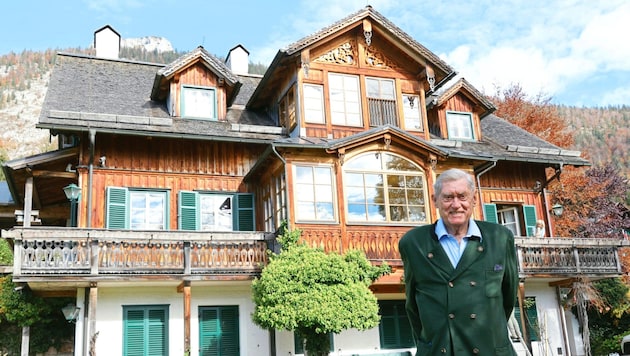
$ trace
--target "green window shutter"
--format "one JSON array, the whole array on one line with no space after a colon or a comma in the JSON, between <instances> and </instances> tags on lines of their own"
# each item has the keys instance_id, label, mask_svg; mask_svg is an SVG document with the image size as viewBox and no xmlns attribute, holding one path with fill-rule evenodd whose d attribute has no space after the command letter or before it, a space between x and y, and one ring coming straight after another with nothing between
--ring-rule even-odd
<instances>
[{"instance_id":1,"label":"green window shutter","mask_svg":"<svg viewBox=\"0 0 630 356\"><path fill-rule=\"evenodd\" d=\"M181 191L179 192L178 221L178 226L179 230L199 230L200 224L198 210L198 193L191 191Z\"/></svg>"},{"instance_id":2,"label":"green window shutter","mask_svg":"<svg viewBox=\"0 0 630 356\"><path fill-rule=\"evenodd\" d=\"M382 349L391 349L413 347L414 343L411 327L406 315L405 306L405 301L394 300L396 301L379 301L379 308L381 317L381 321L379 325L380 343Z\"/></svg>"},{"instance_id":3,"label":"green window shutter","mask_svg":"<svg viewBox=\"0 0 630 356\"><path fill-rule=\"evenodd\" d=\"M234 195L233 204L233 215L234 223L233 225L235 230L240 231L255 231L254 199L254 195L250 193L238 193Z\"/></svg>"},{"instance_id":4,"label":"green window shutter","mask_svg":"<svg viewBox=\"0 0 630 356\"><path fill-rule=\"evenodd\" d=\"M107 187L106 192L106 228L111 229L125 229L129 227L128 212L128 191L126 188L114 187Z\"/></svg>"},{"instance_id":5,"label":"green window shutter","mask_svg":"<svg viewBox=\"0 0 630 356\"><path fill-rule=\"evenodd\" d=\"M137 306L123 307L123 356L163 356L168 355L168 305L158 305L156 306Z\"/></svg>"},{"instance_id":6,"label":"green window shutter","mask_svg":"<svg viewBox=\"0 0 630 356\"><path fill-rule=\"evenodd\" d=\"M498 223L498 217L496 204L483 204L484 216L484 220L489 222Z\"/></svg>"},{"instance_id":7,"label":"green window shutter","mask_svg":"<svg viewBox=\"0 0 630 356\"><path fill-rule=\"evenodd\" d=\"M199 307L199 331L200 347L199 354L202 356L240 356L239 321L238 306L221 306L219 307Z\"/></svg>"},{"instance_id":8,"label":"green window shutter","mask_svg":"<svg viewBox=\"0 0 630 356\"><path fill-rule=\"evenodd\" d=\"M537 220L536 213L536 209L534 205L524 205L523 208L524 222L525 220L526 235L529 236L534 236L535 234L536 220Z\"/></svg>"},{"instance_id":9,"label":"green window shutter","mask_svg":"<svg viewBox=\"0 0 630 356\"><path fill-rule=\"evenodd\" d=\"M538 323L536 302L534 297L526 297L526 300L534 301L526 304L528 304L525 309L526 323L527 323L528 333L530 341L540 341L539 327Z\"/></svg>"}]
</instances>

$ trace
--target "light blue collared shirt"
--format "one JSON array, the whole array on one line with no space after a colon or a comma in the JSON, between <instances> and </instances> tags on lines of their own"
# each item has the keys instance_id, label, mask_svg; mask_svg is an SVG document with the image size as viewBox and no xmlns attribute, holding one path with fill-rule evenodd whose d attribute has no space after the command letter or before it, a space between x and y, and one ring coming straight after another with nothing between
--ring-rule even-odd
<instances>
[{"instance_id":1,"label":"light blue collared shirt","mask_svg":"<svg viewBox=\"0 0 630 356\"><path fill-rule=\"evenodd\" d=\"M446 253L453 267L456 268L459 261L466 247L468 241L471 236L477 236L481 239L481 233L477 225L472 218L470 219L467 233L459 244L456 238L448 233L442 219L439 219L436 224L435 232L442 247Z\"/></svg>"}]
</instances>

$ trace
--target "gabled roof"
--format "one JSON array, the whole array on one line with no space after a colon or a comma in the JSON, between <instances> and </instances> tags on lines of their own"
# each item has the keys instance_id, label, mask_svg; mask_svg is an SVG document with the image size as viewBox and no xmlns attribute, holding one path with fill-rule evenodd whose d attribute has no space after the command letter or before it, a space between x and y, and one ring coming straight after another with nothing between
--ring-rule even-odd
<instances>
[{"instance_id":1,"label":"gabled roof","mask_svg":"<svg viewBox=\"0 0 630 356\"><path fill-rule=\"evenodd\" d=\"M252 107L256 102L257 97L265 92L266 83L274 76L277 69L281 67L283 62L299 53L303 50L319 42L324 40L338 32L358 26L364 19L369 18L373 23L373 28L380 27L388 35L397 40L402 44L406 53L417 60L420 58L431 66L436 75L436 79L435 90L457 73L445 62L432 52L418 42L378 12L369 5L359 11L340 20L335 23L297 41L278 51L261 82L261 84L254 93L247 105Z\"/></svg>"},{"instance_id":2,"label":"gabled roof","mask_svg":"<svg viewBox=\"0 0 630 356\"><path fill-rule=\"evenodd\" d=\"M207 68L221 79L223 79L228 86L234 87L234 93L228 99L228 106L230 105L240 86L237 76L233 74L229 68L220 60L207 52L201 45L194 50L180 57L168 65L162 68L156 73L151 94L151 100L164 100L168 92L168 87L167 82L177 73L187 68L196 63L201 63Z\"/></svg>"},{"instance_id":3,"label":"gabled roof","mask_svg":"<svg viewBox=\"0 0 630 356\"><path fill-rule=\"evenodd\" d=\"M496 110L496 108L492 102L488 100L485 96L467 81L463 78L460 79L438 96L435 105L440 106L447 102L451 98L458 93L463 94L480 107L479 113L480 119Z\"/></svg>"}]
</instances>

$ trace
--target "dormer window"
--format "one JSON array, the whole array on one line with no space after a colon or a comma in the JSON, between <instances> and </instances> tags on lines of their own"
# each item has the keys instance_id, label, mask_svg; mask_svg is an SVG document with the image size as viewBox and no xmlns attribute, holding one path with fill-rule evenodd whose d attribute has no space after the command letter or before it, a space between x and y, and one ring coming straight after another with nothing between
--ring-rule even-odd
<instances>
[{"instance_id":1,"label":"dormer window","mask_svg":"<svg viewBox=\"0 0 630 356\"><path fill-rule=\"evenodd\" d=\"M187 118L217 120L217 97L215 88L208 87L186 86L182 86L181 107L181 117Z\"/></svg>"},{"instance_id":2,"label":"dormer window","mask_svg":"<svg viewBox=\"0 0 630 356\"><path fill-rule=\"evenodd\" d=\"M418 95L402 94L403 102L403 108L405 129L413 131L422 131L422 125L420 105L420 99Z\"/></svg>"},{"instance_id":3,"label":"dormer window","mask_svg":"<svg viewBox=\"0 0 630 356\"><path fill-rule=\"evenodd\" d=\"M448 139L453 140L474 140L473 127L472 113L467 112L463 112L447 111L446 116L448 135Z\"/></svg>"},{"instance_id":4,"label":"dormer window","mask_svg":"<svg viewBox=\"0 0 630 356\"><path fill-rule=\"evenodd\" d=\"M370 116L370 126L379 126L387 124L398 126L397 121L397 112L395 96L395 87L393 79L373 78L366 78L367 99L368 101Z\"/></svg>"}]
</instances>

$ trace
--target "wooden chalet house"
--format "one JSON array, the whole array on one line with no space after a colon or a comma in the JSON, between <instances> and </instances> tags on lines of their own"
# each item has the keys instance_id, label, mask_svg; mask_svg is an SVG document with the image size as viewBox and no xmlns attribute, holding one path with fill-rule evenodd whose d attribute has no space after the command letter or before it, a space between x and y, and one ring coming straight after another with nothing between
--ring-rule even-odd
<instances>
[{"instance_id":1,"label":"wooden chalet house","mask_svg":"<svg viewBox=\"0 0 630 356\"><path fill-rule=\"evenodd\" d=\"M275 234L282 221L302 230L304 241L333 252L361 249L375 265L387 261L394 271L371 286L381 305L381 326L364 332L352 330L332 336L334 355L407 354L414 350L404 310L402 267L396 243L410 227L433 222L439 217L430 199L435 179L443 170L457 166L475 175L478 187L476 218L496 221L509 227L516 234L522 281L521 298L536 299L533 309L516 306L527 342L534 350L545 347L561 355L581 355L581 342L575 318L561 308L558 297L575 277L603 278L620 275L616 241L555 240L546 185L561 174L563 166L589 164L577 152L562 150L493 115L494 106L465 79L455 80L454 69L369 6L279 51L263 76L247 74L248 52L240 45L233 48L224 63L200 46L168 65L59 53L38 125L59 138L59 150L4 163L3 168L20 215L16 226L1 233L15 245L14 280L41 294L76 296L77 308L75 354L150 355L294 355L303 353L292 332L263 330L252 323L251 283L267 262L265 250L276 247ZM117 53L120 37L108 26L97 31L95 46L104 53ZM76 205L67 199L62 189L75 183L81 191ZM544 220L547 227L544 238L531 237L537 220ZM557 173L551 178L545 174L549 167Z\"/></svg>"}]
</instances>

